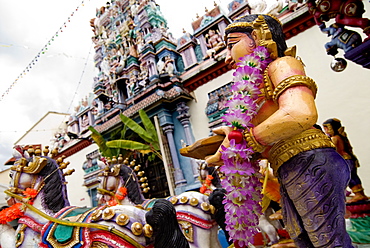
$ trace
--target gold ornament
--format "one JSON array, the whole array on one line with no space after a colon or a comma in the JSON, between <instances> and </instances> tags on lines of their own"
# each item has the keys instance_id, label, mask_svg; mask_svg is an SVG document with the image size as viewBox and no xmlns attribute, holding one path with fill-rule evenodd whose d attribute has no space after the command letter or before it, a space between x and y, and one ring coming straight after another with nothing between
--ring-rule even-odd
<instances>
[{"instance_id":1,"label":"gold ornament","mask_svg":"<svg viewBox=\"0 0 370 248\"><path fill-rule=\"evenodd\" d=\"M96 221L100 219L102 215L102 210L99 209L97 210L92 214L91 219L92 221Z\"/></svg>"},{"instance_id":2,"label":"gold ornament","mask_svg":"<svg viewBox=\"0 0 370 248\"><path fill-rule=\"evenodd\" d=\"M256 152L260 153L264 151L265 150L265 146L262 145L258 143L258 142L253 135L253 130L251 127L250 130L247 130L247 128L244 132L244 137L246 141L248 146L252 148L254 152Z\"/></svg>"},{"instance_id":3,"label":"gold ornament","mask_svg":"<svg viewBox=\"0 0 370 248\"><path fill-rule=\"evenodd\" d=\"M204 211L209 211L210 209L210 204L206 203L208 202L204 202L202 203L201 204L201 209Z\"/></svg>"},{"instance_id":4,"label":"gold ornament","mask_svg":"<svg viewBox=\"0 0 370 248\"><path fill-rule=\"evenodd\" d=\"M131 230L134 235L138 236L142 234L143 230L143 226L142 224L138 222L134 222L131 226Z\"/></svg>"},{"instance_id":5,"label":"gold ornament","mask_svg":"<svg viewBox=\"0 0 370 248\"><path fill-rule=\"evenodd\" d=\"M189 204L190 202L190 205L195 207L196 206L197 206L199 202L197 198L191 198Z\"/></svg>"},{"instance_id":6,"label":"gold ornament","mask_svg":"<svg viewBox=\"0 0 370 248\"><path fill-rule=\"evenodd\" d=\"M194 243L193 232L193 227L191 223L187 221L179 220L178 223L181 227L183 233L188 242Z\"/></svg>"},{"instance_id":7,"label":"gold ornament","mask_svg":"<svg viewBox=\"0 0 370 248\"><path fill-rule=\"evenodd\" d=\"M119 214L116 219L116 223L121 226L127 225L127 224L129 221L130 220L128 215L126 214Z\"/></svg>"},{"instance_id":8,"label":"gold ornament","mask_svg":"<svg viewBox=\"0 0 370 248\"><path fill-rule=\"evenodd\" d=\"M173 196L170 200L170 202L174 205L178 202L178 198L174 197Z\"/></svg>"},{"instance_id":9,"label":"gold ornament","mask_svg":"<svg viewBox=\"0 0 370 248\"><path fill-rule=\"evenodd\" d=\"M183 203L184 204L188 202L188 198L186 196L182 196L180 199L180 203Z\"/></svg>"},{"instance_id":10,"label":"gold ornament","mask_svg":"<svg viewBox=\"0 0 370 248\"><path fill-rule=\"evenodd\" d=\"M153 233L153 227L152 229L151 225L147 224L145 224L143 228L144 236L149 237L149 238L152 237Z\"/></svg>"},{"instance_id":11,"label":"gold ornament","mask_svg":"<svg viewBox=\"0 0 370 248\"><path fill-rule=\"evenodd\" d=\"M109 220L114 217L115 213L115 211L113 209L109 208L108 208L104 210L102 214L102 218L105 220Z\"/></svg>"}]
</instances>

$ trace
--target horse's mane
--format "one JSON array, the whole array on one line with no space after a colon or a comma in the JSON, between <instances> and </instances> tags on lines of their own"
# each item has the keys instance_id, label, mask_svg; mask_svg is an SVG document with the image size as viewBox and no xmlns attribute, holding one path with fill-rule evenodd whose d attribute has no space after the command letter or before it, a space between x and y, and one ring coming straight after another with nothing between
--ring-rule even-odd
<instances>
[{"instance_id":1,"label":"horse's mane","mask_svg":"<svg viewBox=\"0 0 370 248\"><path fill-rule=\"evenodd\" d=\"M226 195L226 190L222 188L217 188L210 194L209 199L210 204L214 206L216 210L215 215L215 219L218 225L221 227L225 234L227 242L231 245L233 241L229 241L229 234L227 230L226 229L226 223L225 225L226 219L226 215L224 207L223 201Z\"/></svg>"},{"instance_id":2,"label":"horse's mane","mask_svg":"<svg viewBox=\"0 0 370 248\"><path fill-rule=\"evenodd\" d=\"M207 166L209 167L206 167L207 172L208 170L208 174L213 176L212 183L216 188L222 188L221 181L217 171L215 167Z\"/></svg>"},{"instance_id":3,"label":"horse's mane","mask_svg":"<svg viewBox=\"0 0 370 248\"><path fill-rule=\"evenodd\" d=\"M142 204L145 199L142 193L138 179L134 171L129 167L124 164L121 164L120 169L119 176L121 176L125 183L125 187L127 188L128 196L131 202L132 202L137 205Z\"/></svg>"},{"instance_id":4,"label":"horse's mane","mask_svg":"<svg viewBox=\"0 0 370 248\"><path fill-rule=\"evenodd\" d=\"M43 195L43 202L47 207L49 209L55 213L65 207L70 205L68 200L67 193L64 175L63 177L62 172L58 167L56 161L48 157L43 157L47 159L47 163L44 167L39 174L43 179L45 184L42 189Z\"/></svg>"},{"instance_id":5,"label":"horse's mane","mask_svg":"<svg viewBox=\"0 0 370 248\"><path fill-rule=\"evenodd\" d=\"M153 237L155 237L154 244L155 248L173 247L180 248L189 248L189 244L185 237L180 229L179 225L176 218L176 212L173 204L165 199L158 199L155 203L150 211L146 213L146 220L148 224L152 226L153 230Z\"/></svg>"}]
</instances>

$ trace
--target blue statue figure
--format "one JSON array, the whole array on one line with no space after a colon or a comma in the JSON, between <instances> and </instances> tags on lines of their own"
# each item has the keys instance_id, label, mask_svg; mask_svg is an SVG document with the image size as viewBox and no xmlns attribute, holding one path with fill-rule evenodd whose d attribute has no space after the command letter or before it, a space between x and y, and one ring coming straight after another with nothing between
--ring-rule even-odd
<instances>
[{"instance_id":1,"label":"blue statue figure","mask_svg":"<svg viewBox=\"0 0 370 248\"><path fill-rule=\"evenodd\" d=\"M321 31L324 33L328 34L328 36L332 36L332 37L331 41L326 43L325 46L328 55L332 55L333 56L337 54L338 52L337 48L343 49L345 53L356 47L362 44L362 39L360 35L356 32L351 30L345 29L343 25L335 23L331 25L327 28L324 22L320 26Z\"/></svg>"}]
</instances>

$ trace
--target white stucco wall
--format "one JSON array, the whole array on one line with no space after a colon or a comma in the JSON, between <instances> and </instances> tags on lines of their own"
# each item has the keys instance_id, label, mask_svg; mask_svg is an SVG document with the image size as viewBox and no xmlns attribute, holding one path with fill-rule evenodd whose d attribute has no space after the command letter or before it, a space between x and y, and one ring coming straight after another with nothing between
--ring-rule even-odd
<instances>
[{"instance_id":1,"label":"white stucco wall","mask_svg":"<svg viewBox=\"0 0 370 248\"><path fill-rule=\"evenodd\" d=\"M86 155L98 149L95 143L72 155L64 160L70 162L70 165L63 171L65 172L69 169L75 169L75 172L71 175L66 177L67 183L68 196L71 206L84 206L91 207L91 203L90 198L87 192L87 187L83 186L83 177L85 173L82 168L84 161L86 161ZM44 147L49 144L50 147L50 141L54 134L69 117L69 115L55 112L48 112L26 133L15 143L21 145L40 144ZM9 171L7 170L0 173L0 184L9 184Z\"/></svg>"},{"instance_id":2,"label":"white stucco wall","mask_svg":"<svg viewBox=\"0 0 370 248\"><path fill-rule=\"evenodd\" d=\"M319 115L318 124L322 124L328 118L337 118L341 120L356 154L360 161L359 175L362 181L366 192L370 196L370 153L368 152L370 145L367 141L370 137L370 71L348 60L348 67L342 72L335 72L330 69L330 63L334 57L327 55L323 45L331 39L323 34L316 25L303 33L288 40L288 46L297 45L297 55L301 57L306 66L306 73L315 80L319 88L316 102ZM208 119L205 113L205 109L208 99L207 94L232 80L232 72L228 72L220 77L200 87L194 92L196 99L189 103L191 118L191 122L194 134L196 140L209 136L208 123ZM366 2L364 7L370 10L370 4ZM361 29L355 29L357 32L362 33ZM343 57L341 50L338 57Z\"/></svg>"},{"instance_id":3,"label":"white stucco wall","mask_svg":"<svg viewBox=\"0 0 370 248\"><path fill-rule=\"evenodd\" d=\"M68 196L71 206L81 206L91 207L91 201L87 191L87 187L83 186L84 181L83 180L85 173L82 168L83 164L86 160L86 155L98 149L97 145L94 143L71 156L65 159L70 162L68 169L75 169L75 172L71 175L66 177L67 183Z\"/></svg>"},{"instance_id":4,"label":"white stucco wall","mask_svg":"<svg viewBox=\"0 0 370 248\"><path fill-rule=\"evenodd\" d=\"M370 131L369 127L370 119L370 70L349 61L346 69L341 72L335 72L330 69L330 63L334 57L327 55L323 45L331 39L324 34L322 34L319 28L314 26L302 34L287 41L289 46L296 44L298 48L297 55L301 57L306 66L306 73L315 80L318 86L318 92L316 102L319 115L318 124L322 125L324 121L330 118L337 118L341 120L356 155L360 162L359 174L366 192L370 196L370 153L368 152L370 145L367 141L370 136ZM342 50L336 57L344 57ZM356 29L356 31L362 34L362 30ZM370 9L369 2L367 8Z\"/></svg>"}]
</instances>

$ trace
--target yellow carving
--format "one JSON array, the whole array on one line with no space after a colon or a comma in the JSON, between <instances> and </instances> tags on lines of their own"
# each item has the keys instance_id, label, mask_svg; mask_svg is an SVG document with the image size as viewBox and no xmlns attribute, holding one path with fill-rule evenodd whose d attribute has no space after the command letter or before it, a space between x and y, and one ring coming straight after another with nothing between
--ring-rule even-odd
<instances>
[{"instance_id":1,"label":"yellow carving","mask_svg":"<svg viewBox=\"0 0 370 248\"><path fill-rule=\"evenodd\" d=\"M193 234L194 236L193 228L192 224L187 221L179 220L178 222L181 227L183 233L187 240L187 241L193 243L194 241L194 239Z\"/></svg>"},{"instance_id":2,"label":"yellow carving","mask_svg":"<svg viewBox=\"0 0 370 248\"><path fill-rule=\"evenodd\" d=\"M177 203L178 199L179 198L173 197L170 199L170 202L174 205Z\"/></svg>"},{"instance_id":3,"label":"yellow carving","mask_svg":"<svg viewBox=\"0 0 370 248\"><path fill-rule=\"evenodd\" d=\"M105 220L109 220L114 217L115 213L115 211L113 209L109 208L108 208L104 210L102 216L103 219Z\"/></svg>"},{"instance_id":4,"label":"yellow carving","mask_svg":"<svg viewBox=\"0 0 370 248\"><path fill-rule=\"evenodd\" d=\"M261 94L258 96L261 96L265 98L267 100L272 100L273 92L273 88L274 88L269 76L268 75L268 68L270 67L267 67L264 72L264 85L262 89L261 90Z\"/></svg>"},{"instance_id":5,"label":"yellow carving","mask_svg":"<svg viewBox=\"0 0 370 248\"><path fill-rule=\"evenodd\" d=\"M145 224L143 228L144 236L149 237L149 238L152 237L153 233L153 227L152 229L151 225L147 224Z\"/></svg>"},{"instance_id":6,"label":"yellow carving","mask_svg":"<svg viewBox=\"0 0 370 248\"><path fill-rule=\"evenodd\" d=\"M254 152L256 152L260 153L264 151L265 150L265 146L262 145L258 143L258 142L253 135L253 130L251 127L250 130L247 130L247 128L244 132L244 137L246 141L248 146L252 148Z\"/></svg>"},{"instance_id":7,"label":"yellow carving","mask_svg":"<svg viewBox=\"0 0 370 248\"><path fill-rule=\"evenodd\" d=\"M119 214L116 219L116 223L121 226L127 225L127 224L129 221L129 216L126 214Z\"/></svg>"},{"instance_id":8,"label":"yellow carving","mask_svg":"<svg viewBox=\"0 0 370 248\"><path fill-rule=\"evenodd\" d=\"M35 156L32 162L28 162L28 166L27 164L27 160L23 158L20 159L15 165L11 167L11 170L16 171L21 171L30 174L36 174L40 172L44 167L47 163L47 159L41 157Z\"/></svg>"},{"instance_id":9,"label":"yellow carving","mask_svg":"<svg viewBox=\"0 0 370 248\"><path fill-rule=\"evenodd\" d=\"M143 226L142 224L138 222L134 222L131 227L131 230L134 235L138 236L142 234L143 230Z\"/></svg>"},{"instance_id":10,"label":"yellow carving","mask_svg":"<svg viewBox=\"0 0 370 248\"><path fill-rule=\"evenodd\" d=\"M275 41L273 41L271 32L263 16L259 15L253 22L237 22L237 20L243 18L243 16L237 19L234 23L230 24L226 27L225 31L232 28L237 27L243 28L250 27L256 32L259 41L259 45L263 46L267 48L271 58L275 60L278 56L277 45Z\"/></svg>"},{"instance_id":11,"label":"yellow carving","mask_svg":"<svg viewBox=\"0 0 370 248\"><path fill-rule=\"evenodd\" d=\"M204 202L202 203L201 204L201 209L204 211L209 211L210 209L210 204L206 203L208 202Z\"/></svg>"},{"instance_id":12,"label":"yellow carving","mask_svg":"<svg viewBox=\"0 0 370 248\"><path fill-rule=\"evenodd\" d=\"M190 205L195 207L196 206L197 206L199 202L197 198L191 198L189 204L190 202Z\"/></svg>"},{"instance_id":13,"label":"yellow carving","mask_svg":"<svg viewBox=\"0 0 370 248\"><path fill-rule=\"evenodd\" d=\"M279 167L284 163L294 156L302 152L307 151L314 149L321 148L335 148L335 146L332 142L329 137L320 130L316 129L309 129L286 140L282 140L278 142L273 146L269 152L269 160L274 171L276 173Z\"/></svg>"},{"instance_id":14,"label":"yellow carving","mask_svg":"<svg viewBox=\"0 0 370 248\"><path fill-rule=\"evenodd\" d=\"M27 227L28 226L24 224L20 224L22 225L18 228L16 239L17 238L15 246L18 247L21 245L22 245L23 241L24 241L24 237L25 233L24 232Z\"/></svg>"},{"instance_id":15,"label":"yellow carving","mask_svg":"<svg viewBox=\"0 0 370 248\"><path fill-rule=\"evenodd\" d=\"M91 219L92 221L96 221L100 219L102 215L102 210L98 209L100 210L97 210L92 214Z\"/></svg>"},{"instance_id":16,"label":"yellow carving","mask_svg":"<svg viewBox=\"0 0 370 248\"><path fill-rule=\"evenodd\" d=\"M183 203L184 204L188 202L188 198L186 196L182 196L180 199L180 203Z\"/></svg>"},{"instance_id":17,"label":"yellow carving","mask_svg":"<svg viewBox=\"0 0 370 248\"><path fill-rule=\"evenodd\" d=\"M309 88L312 92L314 96L315 99L317 91L317 86L313 79L309 77L300 75L294 75L296 76L291 76L285 79L278 84L273 93L273 100L276 102L281 94L286 90L291 87L298 86L305 86Z\"/></svg>"},{"instance_id":18,"label":"yellow carving","mask_svg":"<svg viewBox=\"0 0 370 248\"><path fill-rule=\"evenodd\" d=\"M213 205L210 205L210 210L211 214L214 214L216 209L215 208Z\"/></svg>"}]
</instances>

